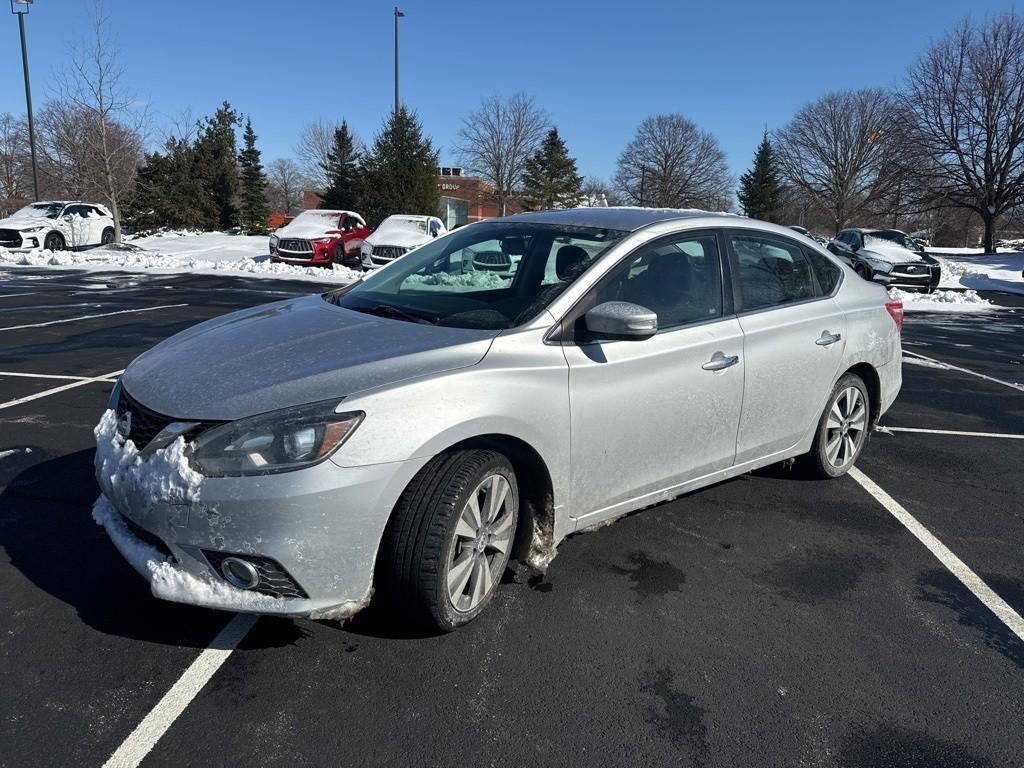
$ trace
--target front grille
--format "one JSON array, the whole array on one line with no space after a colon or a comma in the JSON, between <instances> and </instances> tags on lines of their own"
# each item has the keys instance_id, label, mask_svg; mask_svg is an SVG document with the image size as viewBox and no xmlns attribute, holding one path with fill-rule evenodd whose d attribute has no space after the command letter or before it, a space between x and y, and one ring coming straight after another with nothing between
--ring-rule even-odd
<instances>
[{"instance_id":1,"label":"front grille","mask_svg":"<svg viewBox=\"0 0 1024 768\"><path fill-rule=\"evenodd\" d=\"M254 555L202 550L207 560L217 573L222 576L221 566L225 558L234 556L245 560L253 565L259 575L259 583L251 591L279 598L296 598L307 599L308 595L280 564L270 558Z\"/></svg>"},{"instance_id":2,"label":"front grille","mask_svg":"<svg viewBox=\"0 0 1024 768\"><path fill-rule=\"evenodd\" d=\"M313 250L312 245L308 240L300 239L282 239L278 241L277 251L285 251L293 253L312 253Z\"/></svg>"},{"instance_id":3,"label":"front grille","mask_svg":"<svg viewBox=\"0 0 1024 768\"><path fill-rule=\"evenodd\" d=\"M132 398L122 386L116 409L117 418L120 422L127 413L131 413L131 424L127 438L131 439L138 449L142 449L161 431L169 424L175 421L175 419L162 415L143 406Z\"/></svg>"},{"instance_id":4,"label":"front grille","mask_svg":"<svg viewBox=\"0 0 1024 768\"><path fill-rule=\"evenodd\" d=\"M893 268L893 272L896 273L911 275L925 275L929 273L929 265L906 264L908 265L897 265Z\"/></svg>"},{"instance_id":5,"label":"front grille","mask_svg":"<svg viewBox=\"0 0 1024 768\"><path fill-rule=\"evenodd\" d=\"M372 251L372 255L375 261L391 261L401 256L405 253L406 249L401 247L391 246L375 246Z\"/></svg>"},{"instance_id":6,"label":"front grille","mask_svg":"<svg viewBox=\"0 0 1024 768\"><path fill-rule=\"evenodd\" d=\"M129 530L134 536L155 549L163 556L173 561L175 558L164 541L140 526L128 517L122 514L121 518Z\"/></svg>"},{"instance_id":7,"label":"front grille","mask_svg":"<svg viewBox=\"0 0 1024 768\"><path fill-rule=\"evenodd\" d=\"M0 229L0 247L13 248L20 247L21 243L21 236L19 232L15 230L4 229Z\"/></svg>"}]
</instances>

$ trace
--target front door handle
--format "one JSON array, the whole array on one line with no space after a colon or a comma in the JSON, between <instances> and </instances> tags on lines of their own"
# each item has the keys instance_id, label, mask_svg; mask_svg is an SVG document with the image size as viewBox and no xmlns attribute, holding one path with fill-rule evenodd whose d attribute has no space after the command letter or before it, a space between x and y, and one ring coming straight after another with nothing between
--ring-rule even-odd
<instances>
[{"instance_id":1,"label":"front door handle","mask_svg":"<svg viewBox=\"0 0 1024 768\"><path fill-rule=\"evenodd\" d=\"M833 334L826 331L814 342L820 346L829 346L841 340L841 333L835 333Z\"/></svg>"},{"instance_id":2,"label":"front door handle","mask_svg":"<svg viewBox=\"0 0 1024 768\"><path fill-rule=\"evenodd\" d=\"M735 365L739 362L739 356L735 355L727 356L720 352L716 352L709 361L703 364L702 369L710 371L719 371Z\"/></svg>"}]
</instances>

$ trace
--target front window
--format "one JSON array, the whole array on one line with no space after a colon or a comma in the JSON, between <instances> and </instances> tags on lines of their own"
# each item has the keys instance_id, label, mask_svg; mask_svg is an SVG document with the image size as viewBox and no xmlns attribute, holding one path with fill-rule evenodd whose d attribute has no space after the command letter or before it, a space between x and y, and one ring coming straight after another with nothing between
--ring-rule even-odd
<instances>
[{"instance_id":1,"label":"front window","mask_svg":"<svg viewBox=\"0 0 1024 768\"><path fill-rule=\"evenodd\" d=\"M919 245L908 236L902 232L895 230L881 230L868 233L868 238L882 240L896 244L906 249L916 252L920 250Z\"/></svg>"},{"instance_id":2,"label":"front window","mask_svg":"<svg viewBox=\"0 0 1024 768\"><path fill-rule=\"evenodd\" d=\"M15 213L13 217L22 218L37 218L42 217L50 219L57 219L60 215L64 208L64 203L36 203L24 207Z\"/></svg>"},{"instance_id":3,"label":"front window","mask_svg":"<svg viewBox=\"0 0 1024 768\"><path fill-rule=\"evenodd\" d=\"M538 315L609 248L627 233L615 230L513 222L487 222L467 227L432 241L352 287L326 295L327 300L351 310L409 321L464 328L505 329L520 325Z\"/></svg>"}]
</instances>

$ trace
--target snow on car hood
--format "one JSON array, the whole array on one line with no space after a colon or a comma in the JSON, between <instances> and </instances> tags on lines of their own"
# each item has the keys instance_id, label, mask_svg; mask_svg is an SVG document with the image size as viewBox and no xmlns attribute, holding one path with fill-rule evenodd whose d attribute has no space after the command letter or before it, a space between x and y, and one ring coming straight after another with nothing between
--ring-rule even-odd
<instances>
[{"instance_id":1,"label":"snow on car hood","mask_svg":"<svg viewBox=\"0 0 1024 768\"><path fill-rule=\"evenodd\" d=\"M365 242L373 246L398 246L410 248L422 245L434 239L429 235L425 233L396 228L385 230L377 230L367 237Z\"/></svg>"},{"instance_id":2,"label":"snow on car hood","mask_svg":"<svg viewBox=\"0 0 1024 768\"><path fill-rule=\"evenodd\" d=\"M876 238L867 238L863 247L858 251L858 255L882 260L892 264L916 262L922 261L920 254L916 253L894 243L887 244L887 241L883 241Z\"/></svg>"},{"instance_id":3,"label":"snow on car hood","mask_svg":"<svg viewBox=\"0 0 1024 768\"><path fill-rule=\"evenodd\" d=\"M11 229L21 231L25 231L40 228L54 228L59 227L60 221L39 216L20 216L14 215L0 220L0 229Z\"/></svg>"},{"instance_id":4,"label":"snow on car hood","mask_svg":"<svg viewBox=\"0 0 1024 768\"><path fill-rule=\"evenodd\" d=\"M280 238L302 238L323 237L328 230L338 230L338 216L331 217L325 216L300 216L285 226L277 230L273 234Z\"/></svg>"},{"instance_id":5,"label":"snow on car hood","mask_svg":"<svg viewBox=\"0 0 1024 768\"><path fill-rule=\"evenodd\" d=\"M378 317L338 307L316 295L240 311L202 323L164 341L134 360L122 377L123 386L133 398L152 410L180 420L232 420L277 409L350 395L357 391L478 364L499 331L446 328Z\"/></svg>"}]
</instances>

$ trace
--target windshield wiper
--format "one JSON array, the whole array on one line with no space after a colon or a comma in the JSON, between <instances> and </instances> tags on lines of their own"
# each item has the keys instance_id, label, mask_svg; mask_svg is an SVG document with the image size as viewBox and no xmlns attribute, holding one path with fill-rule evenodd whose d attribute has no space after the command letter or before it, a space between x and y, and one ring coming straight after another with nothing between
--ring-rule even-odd
<instances>
[{"instance_id":1,"label":"windshield wiper","mask_svg":"<svg viewBox=\"0 0 1024 768\"><path fill-rule=\"evenodd\" d=\"M436 325L438 320L417 315L395 306L384 304L378 304L367 307L351 308L360 312L385 317L389 317L424 324Z\"/></svg>"}]
</instances>

